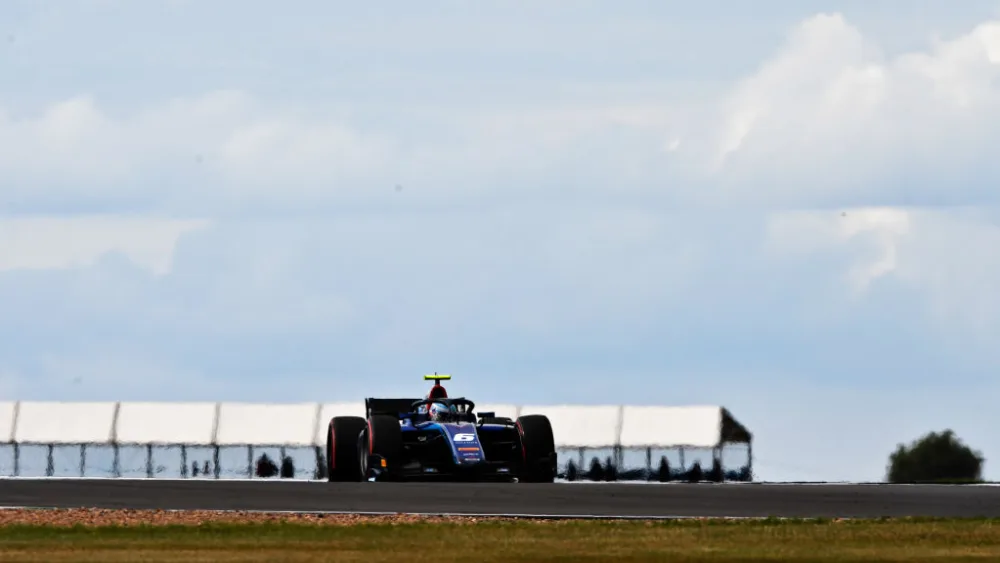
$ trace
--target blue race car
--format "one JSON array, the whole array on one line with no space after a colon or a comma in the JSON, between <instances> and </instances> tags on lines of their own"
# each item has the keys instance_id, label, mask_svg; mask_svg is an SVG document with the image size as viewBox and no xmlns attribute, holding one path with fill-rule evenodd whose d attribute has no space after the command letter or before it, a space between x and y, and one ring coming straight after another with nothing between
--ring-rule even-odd
<instances>
[{"instance_id":1,"label":"blue race car","mask_svg":"<svg viewBox=\"0 0 1000 563\"><path fill-rule=\"evenodd\" d=\"M520 416L516 420L497 416L491 412L476 413L474 402L465 398L449 398L440 380L449 380L451 376L434 374L424 378L436 382L425 399L369 398L365 400L366 417L345 416L335 417L329 422L326 447L327 477L330 482L434 480L480 481L553 482L557 471L557 457L551 424L547 416L535 414Z\"/></svg>"}]
</instances>

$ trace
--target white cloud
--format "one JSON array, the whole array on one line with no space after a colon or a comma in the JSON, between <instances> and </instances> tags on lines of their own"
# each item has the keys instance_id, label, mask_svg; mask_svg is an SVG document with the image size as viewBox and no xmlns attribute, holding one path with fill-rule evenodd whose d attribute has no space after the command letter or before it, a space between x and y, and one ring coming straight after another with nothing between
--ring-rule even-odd
<instances>
[{"instance_id":1,"label":"white cloud","mask_svg":"<svg viewBox=\"0 0 1000 563\"><path fill-rule=\"evenodd\" d=\"M679 201L793 207L838 204L857 206L918 205L932 198L957 202L969 197L996 199L983 185L1000 178L990 147L999 144L1000 93L992 78L999 72L1000 24L989 22L921 51L889 56L839 14L818 14L793 30L783 48L730 90L702 94L699 104L665 97L658 104L637 96L599 104L568 100L558 106L521 104L368 112L341 100L329 107L278 105L244 91L225 90L153 103L136 112L112 112L93 97L70 98L33 117L9 111L0 123L0 172L11 179L0 192L7 202L44 206L58 203L123 201L149 208L237 214L243 210L302 210L333 203L362 203L381 206L434 205L529 198L642 196L654 202Z\"/></svg>"},{"instance_id":2,"label":"white cloud","mask_svg":"<svg viewBox=\"0 0 1000 563\"><path fill-rule=\"evenodd\" d=\"M911 308L923 317L922 326L942 339L940 345L960 350L983 352L986 342L1000 331L1000 301L993 290L1000 281L1000 259L990 250L1000 244L1000 225L981 209L911 209L873 208L830 212L811 211L774 214L769 220L766 238L767 252L778 260L807 260L812 256L838 257L837 268L829 272L841 287L849 289L858 306L884 299L883 293L872 294L874 285L885 279L893 290L910 290ZM987 356L1000 361L991 351Z\"/></svg>"},{"instance_id":3,"label":"white cloud","mask_svg":"<svg viewBox=\"0 0 1000 563\"><path fill-rule=\"evenodd\" d=\"M966 203L969 193L995 201L997 196L983 187L999 178L991 149L1000 139L995 132L1000 121L1000 90L995 79L1000 73L1000 24L989 21L958 37L937 43L927 51L887 57L840 14L820 14L805 21L792 32L783 48L725 97L717 122L704 133L704 124L688 134L682 157L698 164L687 168L699 178L709 179L724 188L712 194L712 201L790 205L918 205L928 200Z\"/></svg>"},{"instance_id":4,"label":"white cloud","mask_svg":"<svg viewBox=\"0 0 1000 563\"><path fill-rule=\"evenodd\" d=\"M0 272L14 270L67 269L91 266L108 253L120 252L137 265L157 275L163 275L170 272L175 246L181 236L207 227L210 222L203 220L180 220L158 218L111 216L56 217L17 217L0 219Z\"/></svg>"},{"instance_id":5,"label":"white cloud","mask_svg":"<svg viewBox=\"0 0 1000 563\"><path fill-rule=\"evenodd\" d=\"M843 250L847 244L855 252L850 270L844 274L847 282L857 294L863 293L871 283L884 276L894 273L898 265L897 251L900 239L910 231L911 225L910 213L903 209L883 208L861 208L834 212L789 212L772 215L768 225L768 244L774 250L796 254L807 254L811 252ZM866 246L862 249L852 243L859 238L864 240Z\"/></svg>"},{"instance_id":6,"label":"white cloud","mask_svg":"<svg viewBox=\"0 0 1000 563\"><path fill-rule=\"evenodd\" d=\"M144 208L237 214L246 208L307 210L318 204L334 202L447 204L450 197L470 201L499 192L543 198L562 189L559 185L569 178L571 191L595 191L593 172L610 181L614 174L628 174L636 154L611 148L600 138L617 130L648 136L618 138L653 156L657 151L657 132L672 111L632 105L555 110L514 111L488 108L477 114L459 113L434 115L443 126L427 126L425 115L416 114L380 128L362 127L355 119L314 109L313 113L272 106L243 92L220 91L193 98L179 98L127 114L112 114L94 99L82 97L56 103L37 116L9 116L0 123L0 171L13 180L0 189L0 197L9 203L30 206L136 202ZM583 154L603 154L578 171Z\"/></svg>"},{"instance_id":7,"label":"white cloud","mask_svg":"<svg viewBox=\"0 0 1000 563\"><path fill-rule=\"evenodd\" d=\"M926 306L932 326L937 326L954 339L961 338L971 352L973 345L981 346L1000 331L1000 302L995 289L1000 281L1000 257L993 250L1000 242L1000 224L973 210L947 213L919 213L915 216L913 234L900 239L897 275L903 282L919 289L926 298Z\"/></svg>"}]
</instances>

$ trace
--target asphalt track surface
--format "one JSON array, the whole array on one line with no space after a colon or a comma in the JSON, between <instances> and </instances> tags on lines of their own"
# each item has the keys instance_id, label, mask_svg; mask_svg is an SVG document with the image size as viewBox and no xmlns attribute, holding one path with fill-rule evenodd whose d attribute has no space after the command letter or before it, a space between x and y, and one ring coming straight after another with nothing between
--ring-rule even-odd
<instances>
[{"instance_id":1,"label":"asphalt track surface","mask_svg":"<svg viewBox=\"0 0 1000 563\"><path fill-rule=\"evenodd\" d=\"M809 517L813 518L932 517L1000 517L1000 487L958 486L741 484L733 485L687 484L554 483L550 484L372 483L361 483L97 479L92 480L10 479L0 481L0 507L75 508L79 507L184 510L243 510L277 512L326 512L503 515L557 517L615 517L638 518L720 517Z\"/></svg>"}]
</instances>

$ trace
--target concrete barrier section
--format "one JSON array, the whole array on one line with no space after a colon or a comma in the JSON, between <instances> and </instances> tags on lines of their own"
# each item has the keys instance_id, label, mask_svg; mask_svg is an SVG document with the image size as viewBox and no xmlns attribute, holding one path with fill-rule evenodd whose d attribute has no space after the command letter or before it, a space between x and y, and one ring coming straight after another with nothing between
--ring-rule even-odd
<instances>
[{"instance_id":1,"label":"concrete barrier section","mask_svg":"<svg viewBox=\"0 0 1000 563\"><path fill-rule=\"evenodd\" d=\"M314 444L317 409L315 403L291 404L269 404L221 403L219 410L218 430L216 436L216 443L221 446L258 445L310 446Z\"/></svg>"},{"instance_id":2,"label":"concrete barrier section","mask_svg":"<svg viewBox=\"0 0 1000 563\"><path fill-rule=\"evenodd\" d=\"M53 444L110 443L112 436L112 426L116 404L112 402L82 402L78 403L60 402L26 402L20 402L14 440L20 443Z\"/></svg>"},{"instance_id":3,"label":"concrete barrier section","mask_svg":"<svg viewBox=\"0 0 1000 563\"><path fill-rule=\"evenodd\" d=\"M116 427L117 441L122 444L152 444L156 445L179 444L206 446L213 443L213 433L216 410L216 403L156 403L146 402L124 403L120 404Z\"/></svg>"},{"instance_id":4,"label":"concrete barrier section","mask_svg":"<svg viewBox=\"0 0 1000 563\"><path fill-rule=\"evenodd\" d=\"M15 439L14 433L15 423L15 408L16 402L0 402L0 441L7 442L13 442Z\"/></svg>"},{"instance_id":5,"label":"concrete barrier section","mask_svg":"<svg viewBox=\"0 0 1000 563\"><path fill-rule=\"evenodd\" d=\"M722 419L721 408L712 406L672 407L646 406L625 406L623 412L623 420L620 444L624 447L676 447L711 448L717 446L720 439Z\"/></svg>"},{"instance_id":6,"label":"concrete barrier section","mask_svg":"<svg viewBox=\"0 0 1000 563\"><path fill-rule=\"evenodd\" d=\"M365 416L363 401L294 404L114 402L0 402L0 442L28 444L122 444L145 445L324 447L328 422L336 416ZM627 448L670 448L675 447L712 448L720 445L722 435L749 434L720 406L665 407L661 406L577 405L525 405L484 403L477 406L477 412L493 412L500 416L514 418L530 414L544 414L551 420L557 447L602 449L620 446Z\"/></svg>"},{"instance_id":7,"label":"concrete barrier section","mask_svg":"<svg viewBox=\"0 0 1000 563\"><path fill-rule=\"evenodd\" d=\"M617 406L578 406L560 405L556 406L526 405L521 408L520 416L531 414L543 414L548 416L552 425L555 439L558 447L573 448L579 447L594 448L613 447L618 441L621 407Z\"/></svg>"}]
</instances>

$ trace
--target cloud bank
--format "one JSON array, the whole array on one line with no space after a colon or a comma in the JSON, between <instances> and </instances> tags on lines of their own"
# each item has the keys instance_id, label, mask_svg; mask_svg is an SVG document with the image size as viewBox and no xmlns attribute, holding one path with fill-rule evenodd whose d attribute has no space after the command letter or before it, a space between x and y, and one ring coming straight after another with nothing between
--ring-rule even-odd
<instances>
[{"instance_id":1,"label":"cloud bank","mask_svg":"<svg viewBox=\"0 0 1000 563\"><path fill-rule=\"evenodd\" d=\"M39 109L0 108L0 241L0 385L18 398L156 400L332 400L384 393L412 393L425 370L451 371L465 394L495 401L676 404L721 402L757 432L759 456L774 462L763 478L794 474L794 440L820 435L826 447L810 450L819 478L879 479L891 447L941 424L977 433L997 417L968 411L991 389L1000 303L991 290L1000 280L996 199L1000 22L986 22L916 52L888 53L841 14L817 14L794 27L778 50L735 82L685 98L618 95L611 102L572 97L564 103L462 105L376 111L362 102L290 103L247 89L221 86L192 94L178 89L122 106L83 91ZM830 447L837 436L856 436L863 446Z\"/></svg>"}]
</instances>

